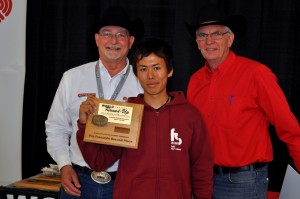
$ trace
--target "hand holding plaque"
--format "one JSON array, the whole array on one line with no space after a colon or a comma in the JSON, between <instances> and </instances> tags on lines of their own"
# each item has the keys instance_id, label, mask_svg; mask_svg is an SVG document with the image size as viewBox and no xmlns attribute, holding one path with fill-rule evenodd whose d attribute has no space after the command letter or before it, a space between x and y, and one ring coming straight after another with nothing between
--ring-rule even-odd
<instances>
[{"instance_id":1,"label":"hand holding plaque","mask_svg":"<svg viewBox=\"0 0 300 199\"><path fill-rule=\"evenodd\" d=\"M97 115L91 116L87 120L85 133L84 137L84 141L94 143L111 145L130 148L138 148L138 144L144 105L132 103L113 101L114 100L95 99L95 103L96 103L98 107L97 111Z\"/></svg>"}]
</instances>

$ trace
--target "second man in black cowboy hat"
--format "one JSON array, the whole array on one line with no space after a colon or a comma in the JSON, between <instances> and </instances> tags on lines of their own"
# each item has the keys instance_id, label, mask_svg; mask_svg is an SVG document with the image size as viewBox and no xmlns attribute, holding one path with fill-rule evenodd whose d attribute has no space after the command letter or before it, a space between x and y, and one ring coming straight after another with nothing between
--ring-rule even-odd
<instances>
[{"instance_id":1,"label":"second man in black cowboy hat","mask_svg":"<svg viewBox=\"0 0 300 199\"><path fill-rule=\"evenodd\" d=\"M189 32L195 40L202 55L206 61L205 66L192 75L188 86L187 99L198 108L205 120L212 143L214 155L214 199L263 199L267 198L268 178L268 163L273 159L271 139L269 133L269 124L274 125L279 138L286 143L297 168L300 172L300 130L298 121L292 113L275 76L268 67L256 61L236 55L231 48L235 39L241 37L245 32L247 27L245 18L240 15L225 16L214 4L200 9L197 23L186 24Z\"/></svg>"},{"instance_id":2,"label":"second man in black cowboy hat","mask_svg":"<svg viewBox=\"0 0 300 199\"><path fill-rule=\"evenodd\" d=\"M132 46L136 37L140 38L143 34L143 24L140 19L130 20L125 8L114 6L106 10L102 18L96 28L95 39L99 54L99 60L76 67L65 72L55 95L46 123L47 145L48 152L57 163L61 172L62 186L59 195L60 199L79 197L83 199L111 199L114 185L114 180L118 166L118 160L113 164L106 167L104 171L107 177L103 180L93 179L92 171L88 166L81 154L76 141L77 122L79 114L79 106L89 96L120 101L126 101L128 97L135 96L143 91L134 73L127 57L129 50Z\"/></svg>"}]
</instances>

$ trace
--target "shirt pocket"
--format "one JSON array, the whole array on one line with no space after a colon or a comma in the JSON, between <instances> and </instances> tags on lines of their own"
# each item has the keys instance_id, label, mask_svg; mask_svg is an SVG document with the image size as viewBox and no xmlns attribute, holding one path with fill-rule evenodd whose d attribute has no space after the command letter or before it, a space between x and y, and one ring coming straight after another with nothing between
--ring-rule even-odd
<instances>
[{"instance_id":1,"label":"shirt pocket","mask_svg":"<svg viewBox=\"0 0 300 199\"><path fill-rule=\"evenodd\" d=\"M220 116L219 120L221 125L225 128L233 129L235 128L239 128L241 124L242 125L243 125L250 120L251 120L251 117L255 116L259 107L258 104L257 99L253 97L244 97L230 96L225 102L223 105L222 111L219 111L221 112L216 114L220 114Z\"/></svg>"}]
</instances>

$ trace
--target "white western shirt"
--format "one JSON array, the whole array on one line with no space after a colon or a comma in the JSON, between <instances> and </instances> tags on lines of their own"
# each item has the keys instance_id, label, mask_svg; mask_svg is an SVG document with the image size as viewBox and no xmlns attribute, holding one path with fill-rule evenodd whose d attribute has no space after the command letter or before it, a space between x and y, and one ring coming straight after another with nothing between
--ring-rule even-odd
<instances>
[{"instance_id":1,"label":"white western shirt","mask_svg":"<svg viewBox=\"0 0 300 199\"><path fill-rule=\"evenodd\" d=\"M77 125L77 121L79 117L79 108L81 103L86 100L86 96L80 96L88 93L92 93L96 94L96 97L99 97L95 73L95 68L97 61L95 61L70 69L64 73L55 95L47 120L45 120L47 140L47 149L52 158L56 161L60 169L65 165L70 165L73 163L82 166L88 166L84 160L81 153L76 140L76 133L78 129ZM108 72L99 58L100 74L105 99L110 99L111 96L119 82L122 76L126 71L127 67L131 67L130 72L123 86L116 99L118 101L127 101L128 97L136 96L143 91L136 77L133 72L132 66L128 64L129 62L127 58L127 66L118 74L111 78ZM116 171L118 166L118 161L106 170L109 172Z\"/></svg>"}]
</instances>

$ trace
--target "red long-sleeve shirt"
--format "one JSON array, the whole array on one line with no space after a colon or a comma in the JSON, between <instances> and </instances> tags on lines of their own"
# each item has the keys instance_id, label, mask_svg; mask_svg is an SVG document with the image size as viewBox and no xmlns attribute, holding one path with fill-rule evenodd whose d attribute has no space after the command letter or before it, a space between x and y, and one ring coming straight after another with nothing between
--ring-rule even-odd
<instances>
[{"instance_id":1,"label":"red long-sleeve shirt","mask_svg":"<svg viewBox=\"0 0 300 199\"><path fill-rule=\"evenodd\" d=\"M232 167L242 166L257 162L270 162L273 158L273 154L271 140L269 134L269 123L273 124L280 139L286 143L297 168L300 172L300 132L299 123L291 111L284 95L277 82L275 75L264 65L255 61L242 57L230 52L229 57L222 63L218 67L214 72L210 72L208 65L200 69L191 77L188 88L187 97L189 101L197 107L203 116L209 132L212 142L214 154L214 162L216 165Z\"/></svg>"}]
</instances>

